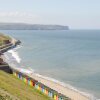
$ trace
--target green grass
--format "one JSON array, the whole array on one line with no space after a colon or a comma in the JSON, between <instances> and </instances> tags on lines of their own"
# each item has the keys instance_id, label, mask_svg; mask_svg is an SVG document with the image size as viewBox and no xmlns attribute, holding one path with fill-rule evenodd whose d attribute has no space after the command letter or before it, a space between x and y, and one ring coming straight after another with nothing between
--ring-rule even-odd
<instances>
[{"instance_id":1,"label":"green grass","mask_svg":"<svg viewBox=\"0 0 100 100\"><path fill-rule=\"evenodd\" d=\"M11 40L11 38L10 37L5 35L1 33L0 34L0 46L4 45L4 40Z\"/></svg>"},{"instance_id":2,"label":"green grass","mask_svg":"<svg viewBox=\"0 0 100 100\"><path fill-rule=\"evenodd\" d=\"M2 33L0 33L0 39L6 40L4 39L10 40L11 38L9 36L5 35Z\"/></svg>"},{"instance_id":3,"label":"green grass","mask_svg":"<svg viewBox=\"0 0 100 100\"><path fill-rule=\"evenodd\" d=\"M2 71L0 71L0 89L6 92L12 96L14 96L18 98L20 99L18 100L51 100L51 99L37 90L33 87L31 87L25 84L25 83L18 79L14 76L10 74L6 73ZM3 98L6 98L4 96L0 95L0 100L5 100ZM10 98L9 99L5 99L8 100L14 100ZM8 97L9 97L9 95L5 95Z\"/></svg>"}]
</instances>

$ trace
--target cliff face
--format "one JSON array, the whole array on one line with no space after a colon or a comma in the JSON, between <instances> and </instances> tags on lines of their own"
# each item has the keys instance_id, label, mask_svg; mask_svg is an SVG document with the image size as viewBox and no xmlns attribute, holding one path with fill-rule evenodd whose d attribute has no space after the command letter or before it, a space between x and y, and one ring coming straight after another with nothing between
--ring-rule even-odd
<instances>
[{"instance_id":1,"label":"cliff face","mask_svg":"<svg viewBox=\"0 0 100 100\"><path fill-rule=\"evenodd\" d=\"M16 23L0 23L0 30L67 30L70 28L68 26L58 25L48 25L34 24L30 24Z\"/></svg>"}]
</instances>

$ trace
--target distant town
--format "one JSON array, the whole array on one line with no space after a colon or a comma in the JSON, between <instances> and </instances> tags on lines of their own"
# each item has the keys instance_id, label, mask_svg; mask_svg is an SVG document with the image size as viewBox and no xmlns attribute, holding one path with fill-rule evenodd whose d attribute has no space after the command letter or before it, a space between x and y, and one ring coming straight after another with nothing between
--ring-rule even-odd
<instances>
[{"instance_id":1,"label":"distant town","mask_svg":"<svg viewBox=\"0 0 100 100\"><path fill-rule=\"evenodd\" d=\"M58 25L47 25L37 24L33 24L19 23L0 23L0 30L67 30L70 28L68 26Z\"/></svg>"}]
</instances>

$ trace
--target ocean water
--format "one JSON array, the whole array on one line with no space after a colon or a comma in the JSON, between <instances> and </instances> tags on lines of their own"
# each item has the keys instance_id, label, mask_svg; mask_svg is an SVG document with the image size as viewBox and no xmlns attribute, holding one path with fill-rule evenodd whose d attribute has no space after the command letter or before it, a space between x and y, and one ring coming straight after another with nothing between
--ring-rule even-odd
<instances>
[{"instance_id":1,"label":"ocean water","mask_svg":"<svg viewBox=\"0 0 100 100\"><path fill-rule=\"evenodd\" d=\"M61 31L57 31L37 30L0 30L0 32L2 32L14 37L17 39L21 40L22 44L21 43L21 48L17 50L18 53L21 60L20 64L17 65L17 66L26 68L30 68L34 70L36 72L45 76L51 77L58 80L71 85L75 87L80 90L91 93L92 94L99 98L100 98L100 30L75 30Z\"/></svg>"}]
</instances>

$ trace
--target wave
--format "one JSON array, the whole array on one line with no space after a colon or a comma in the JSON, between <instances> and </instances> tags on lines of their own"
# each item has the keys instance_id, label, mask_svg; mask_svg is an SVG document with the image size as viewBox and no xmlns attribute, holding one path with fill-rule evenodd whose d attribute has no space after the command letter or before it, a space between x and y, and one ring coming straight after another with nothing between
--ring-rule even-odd
<instances>
[{"instance_id":1,"label":"wave","mask_svg":"<svg viewBox=\"0 0 100 100\"><path fill-rule=\"evenodd\" d=\"M8 50L8 51L4 53L4 61L8 63L9 65L17 68L18 66L22 66L20 65L21 61L21 57L20 59L18 52L17 53L17 49L21 48L21 46L16 46L18 47L11 49L13 50Z\"/></svg>"},{"instance_id":2,"label":"wave","mask_svg":"<svg viewBox=\"0 0 100 100\"><path fill-rule=\"evenodd\" d=\"M21 62L21 58L19 56L17 51L16 50L21 47L18 47L12 50L7 51L12 54L12 55L16 60L19 64Z\"/></svg>"},{"instance_id":3,"label":"wave","mask_svg":"<svg viewBox=\"0 0 100 100\"><path fill-rule=\"evenodd\" d=\"M23 68L22 64L21 66L20 64L20 68L19 65L21 61L21 58L20 58L18 53L17 50L18 49L21 47L19 46L13 49L8 51L9 52L4 53L5 59L6 57L5 61L12 67L12 66L19 70L23 73L30 74L34 74L39 77L40 77L49 81L51 81L63 86L64 87L68 88L72 90L82 94L83 95L88 97L92 99L90 100L97 100L95 96L91 94L84 92L82 92L77 89L69 84L67 84L63 82L57 80L53 78L41 75L39 73L35 73L35 70L30 67L28 68ZM100 100L99 98L98 100Z\"/></svg>"}]
</instances>

